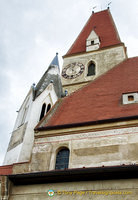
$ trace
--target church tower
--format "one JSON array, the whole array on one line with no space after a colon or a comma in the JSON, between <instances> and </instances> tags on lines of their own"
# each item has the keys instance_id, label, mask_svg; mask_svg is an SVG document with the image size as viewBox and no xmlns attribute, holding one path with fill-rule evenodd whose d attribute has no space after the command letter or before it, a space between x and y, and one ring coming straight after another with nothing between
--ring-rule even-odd
<instances>
[{"instance_id":1,"label":"church tower","mask_svg":"<svg viewBox=\"0 0 138 200\"><path fill-rule=\"evenodd\" d=\"M64 90L67 90L69 94L80 88L85 85L90 81L95 79L121 62L127 58L125 45L121 41L109 9L96 13L93 12L86 24L73 44L66 54L63 56L64 60L62 74L62 82Z\"/></svg>"},{"instance_id":2,"label":"church tower","mask_svg":"<svg viewBox=\"0 0 138 200\"><path fill-rule=\"evenodd\" d=\"M56 55L50 64L48 68L36 86L35 85L34 83L32 87L31 87L18 112L18 114L14 127L8 148L7 152L5 157L4 164L9 164L21 162L25 162L30 160L31 153L33 145L34 139L34 128L43 118L49 111L59 98L61 98L62 94L62 88L60 76L60 71L58 57L58 53L56 53Z\"/></svg>"}]
</instances>

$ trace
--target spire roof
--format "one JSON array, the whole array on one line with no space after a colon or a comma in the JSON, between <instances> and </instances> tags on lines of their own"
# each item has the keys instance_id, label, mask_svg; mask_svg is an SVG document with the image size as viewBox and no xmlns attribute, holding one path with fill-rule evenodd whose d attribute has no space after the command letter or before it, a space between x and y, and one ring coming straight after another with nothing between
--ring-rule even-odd
<instances>
[{"instance_id":1,"label":"spire roof","mask_svg":"<svg viewBox=\"0 0 138 200\"><path fill-rule=\"evenodd\" d=\"M58 97L61 97L62 91L62 87L60 77L60 71L58 57L58 53L56 53L56 55L53 59L46 71L43 75L38 83L35 88L35 98L40 95L51 82L52 80L53 82L56 93Z\"/></svg>"},{"instance_id":2,"label":"spire roof","mask_svg":"<svg viewBox=\"0 0 138 200\"><path fill-rule=\"evenodd\" d=\"M110 11L108 10L110 9L106 10L95 13L92 14L84 27L75 41L71 47L68 51L65 56L67 56L78 53L86 52L86 40L92 31L93 29L100 39L100 49L114 45L120 44L121 42L120 38L112 17Z\"/></svg>"},{"instance_id":3,"label":"spire roof","mask_svg":"<svg viewBox=\"0 0 138 200\"><path fill-rule=\"evenodd\" d=\"M49 66L54 66L52 65L57 66L59 67L57 68L61 68L59 66L58 53L56 53L56 55L53 59Z\"/></svg>"}]
</instances>

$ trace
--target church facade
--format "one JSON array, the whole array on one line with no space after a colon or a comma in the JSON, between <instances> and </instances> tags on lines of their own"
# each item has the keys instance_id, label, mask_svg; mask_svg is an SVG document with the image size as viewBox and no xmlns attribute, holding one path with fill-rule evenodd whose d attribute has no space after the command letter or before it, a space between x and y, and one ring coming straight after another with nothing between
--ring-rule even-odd
<instances>
[{"instance_id":1,"label":"church facade","mask_svg":"<svg viewBox=\"0 0 138 200\"><path fill-rule=\"evenodd\" d=\"M138 57L128 58L125 45L121 41L109 9L92 14L86 24L69 50L63 57L63 65L61 77L59 71L58 55L56 55L38 84L32 86L19 111L13 132L5 158L4 165L0 168L1 178L1 199L8 199L12 200L21 199L64 199L91 199L98 200L102 199L125 200L132 199L137 200L138 196L138 111L138 88L137 84L138 76Z\"/></svg>"}]
</instances>

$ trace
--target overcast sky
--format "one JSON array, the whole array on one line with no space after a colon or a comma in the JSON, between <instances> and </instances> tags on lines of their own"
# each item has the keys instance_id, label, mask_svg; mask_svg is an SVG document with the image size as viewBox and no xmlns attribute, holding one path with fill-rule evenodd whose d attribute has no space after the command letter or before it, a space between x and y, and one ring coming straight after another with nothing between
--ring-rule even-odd
<instances>
[{"instance_id":1,"label":"overcast sky","mask_svg":"<svg viewBox=\"0 0 138 200\"><path fill-rule=\"evenodd\" d=\"M62 57L67 51L76 38L90 16L92 11L92 8L96 6L95 12L106 9L108 4L110 1L104 0L29 0L0 0L0 86L0 131L0 165L2 163L16 118L17 114L16 112L20 107L28 91L33 83L37 83L49 65L57 51L59 54L60 65L62 68ZM133 57L138 55L138 0L113 0L110 5L110 9L120 35L122 42L124 42L127 47L129 57Z\"/></svg>"}]
</instances>

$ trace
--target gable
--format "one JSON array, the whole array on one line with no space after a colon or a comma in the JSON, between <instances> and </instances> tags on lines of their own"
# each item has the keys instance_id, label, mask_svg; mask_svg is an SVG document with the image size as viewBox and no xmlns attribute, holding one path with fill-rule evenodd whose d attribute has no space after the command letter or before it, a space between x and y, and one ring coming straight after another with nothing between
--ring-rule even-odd
<instances>
[{"instance_id":1,"label":"gable","mask_svg":"<svg viewBox=\"0 0 138 200\"><path fill-rule=\"evenodd\" d=\"M100 40L98 36L94 30L92 30L92 31L86 40L86 49L87 53L89 51L91 51L99 49L100 45Z\"/></svg>"}]
</instances>

